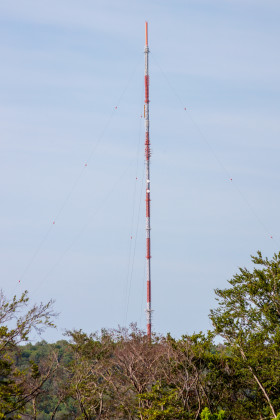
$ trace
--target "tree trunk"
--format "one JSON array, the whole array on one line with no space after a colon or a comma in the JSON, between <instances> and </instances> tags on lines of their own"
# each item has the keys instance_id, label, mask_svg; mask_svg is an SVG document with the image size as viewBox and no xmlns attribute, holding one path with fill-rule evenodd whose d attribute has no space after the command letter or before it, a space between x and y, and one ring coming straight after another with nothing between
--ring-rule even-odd
<instances>
[{"instance_id":1,"label":"tree trunk","mask_svg":"<svg viewBox=\"0 0 280 420\"><path fill-rule=\"evenodd\" d=\"M32 401L33 411L33 419L36 420L37 418L37 411L36 404L36 400L35 397Z\"/></svg>"},{"instance_id":2,"label":"tree trunk","mask_svg":"<svg viewBox=\"0 0 280 420\"><path fill-rule=\"evenodd\" d=\"M274 409L271 402L269 397L264 387L258 378L253 369L250 365L248 365L248 369L249 369L258 385L266 399L268 403L272 413L274 417L272 418L276 418L277 417ZM240 346L241 357L242 355L243 360L247 361L247 358L242 348Z\"/></svg>"}]
</instances>

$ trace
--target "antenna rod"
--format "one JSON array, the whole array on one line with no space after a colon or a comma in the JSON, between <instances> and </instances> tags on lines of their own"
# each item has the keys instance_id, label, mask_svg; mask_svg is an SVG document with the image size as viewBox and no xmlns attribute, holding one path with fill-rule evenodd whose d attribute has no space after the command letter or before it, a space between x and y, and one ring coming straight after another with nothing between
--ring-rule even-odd
<instances>
[{"instance_id":1,"label":"antenna rod","mask_svg":"<svg viewBox=\"0 0 280 420\"><path fill-rule=\"evenodd\" d=\"M151 156L150 149L149 122L149 58L148 35L148 22L145 22L145 51L144 49L145 57L145 75L144 79L145 83L145 98L144 109L145 131L145 151L146 173L146 249L147 271L147 307L146 311L147 317L147 335L150 340L151 338L152 323L151 320L152 313L151 304L151 255L150 226L150 154Z\"/></svg>"}]
</instances>

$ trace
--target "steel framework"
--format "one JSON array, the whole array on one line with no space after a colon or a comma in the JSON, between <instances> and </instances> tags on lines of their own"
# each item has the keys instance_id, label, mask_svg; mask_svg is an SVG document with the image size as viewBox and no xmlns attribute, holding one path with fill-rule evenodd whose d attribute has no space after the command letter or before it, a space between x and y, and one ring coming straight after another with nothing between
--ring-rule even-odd
<instances>
[{"instance_id":1,"label":"steel framework","mask_svg":"<svg viewBox=\"0 0 280 420\"><path fill-rule=\"evenodd\" d=\"M145 22L145 51L144 49L145 57L145 74L144 78L145 88L144 116L145 126L145 152L146 174L146 252L147 274L147 305L146 309L147 321L147 335L149 339L151 339L152 325L151 292L151 242L150 233L151 229L150 224L150 193L151 189L150 176L150 158L151 154L150 149L149 121L149 58L148 35L148 24L149 23Z\"/></svg>"}]
</instances>

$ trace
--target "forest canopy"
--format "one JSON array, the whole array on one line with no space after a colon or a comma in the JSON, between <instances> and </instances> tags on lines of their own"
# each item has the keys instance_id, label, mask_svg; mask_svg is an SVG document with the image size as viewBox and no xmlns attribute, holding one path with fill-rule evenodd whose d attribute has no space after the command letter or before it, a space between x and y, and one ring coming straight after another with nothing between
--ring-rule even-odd
<instances>
[{"instance_id":1,"label":"forest canopy","mask_svg":"<svg viewBox=\"0 0 280 420\"><path fill-rule=\"evenodd\" d=\"M30 305L27 291L9 301L1 291L0 298L0 418L44 419L162 419L217 420L280 419L280 254L275 254L270 261L259 252L251 259L254 265L252 271L242 267L228 282L228 288L216 289L217 307L210 311L212 329L205 333L186 334L177 340L170 334L164 336L154 333L151 340L134 323L128 328L108 329L87 334L81 330L66 331L65 339L52 344L42 341L32 345L29 341L30 332L54 327L56 314L53 309L53 302Z\"/></svg>"}]
</instances>

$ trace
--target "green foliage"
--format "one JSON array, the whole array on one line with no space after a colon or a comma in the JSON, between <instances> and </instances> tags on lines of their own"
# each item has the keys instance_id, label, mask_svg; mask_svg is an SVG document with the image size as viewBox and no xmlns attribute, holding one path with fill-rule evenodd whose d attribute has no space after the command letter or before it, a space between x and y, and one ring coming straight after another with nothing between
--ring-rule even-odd
<instances>
[{"instance_id":1,"label":"green foliage","mask_svg":"<svg viewBox=\"0 0 280 420\"><path fill-rule=\"evenodd\" d=\"M230 349L231 355L241 375L245 376L250 387L250 402L255 401L255 408L261 417L271 415L276 419L276 413L280 408L280 396L278 391L280 387L280 265L280 253L273 256L272 260L264 259L259 251L257 256L251 258L255 266L252 271L240 268L239 272L229 281L230 287L224 290L218 289L215 292L218 297L219 307L211 312L210 317L214 325L216 333L223 337L227 345Z\"/></svg>"},{"instance_id":2,"label":"green foliage","mask_svg":"<svg viewBox=\"0 0 280 420\"><path fill-rule=\"evenodd\" d=\"M42 387L40 394L37 395L36 400L37 418L40 420L49 420L52 414L55 412L55 419L70 419L73 413L77 413L72 400L69 395L69 381L70 375L67 369L71 364L73 360L73 353L69 343L65 340L61 340L53 344L49 344L45 341L39 342L33 345L31 344L26 344L25 346L21 346L21 357L18 361L19 366L24 367L31 365L42 367L46 360L50 360L53 354L55 354L57 359L58 364L53 376L46 381ZM31 416L33 412L33 402L27 405L27 411Z\"/></svg>"},{"instance_id":3,"label":"green foliage","mask_svg":"<svg viewBox=\"0 0 280 420\"><path fill-rule=\"evenodd\" d=\"M154 385L153 384L151 391L139 395L139 400L143 403L144 407L139 409L143 419L152 420L184 419L189 418L184 409L181 401L178 394L177 390L171 388L166 384L158 382Z\"/></svg>"},{"instance_id":4,"label":"green foliage","mask_svg":"<svg viewBox=\"0 0 280 420\"><path fill-rule=\"evenodd\" d=\"M55 315L51 310L52 302L46 304L34 305L28 308L29 299L26 291L17 299L15 295L12 300L6 299L2 291L0 293L0 413L3 418L9 417L18 418L19 414L15 413L19 410L23 410L28 401L38 392L43 383L37 382L36 387L32 387L32 382L41 377L38 366L34 361L27 366L20 368L18 361L21 356L18 344L23 341L27 341L29 333L33 330L40 331L49 326L53 326L52 319Z\"/></svg>"},{"instance_id":5,"label":"green foliage","mask_svg":"<svg viewBox=\"0 0 280 420\"><path fill-rule=\"evenodd\" d=\"M225 412L222 410L221 410L217 413L211 414L210 410L206 407L201 413L201 420L223 420L225 417Z\"/></svg>"}]
</instances>

